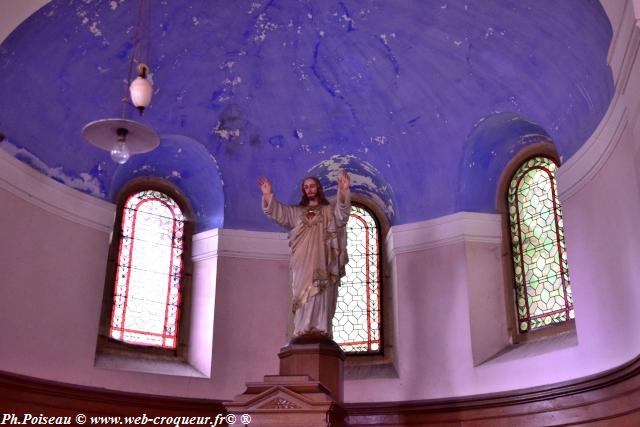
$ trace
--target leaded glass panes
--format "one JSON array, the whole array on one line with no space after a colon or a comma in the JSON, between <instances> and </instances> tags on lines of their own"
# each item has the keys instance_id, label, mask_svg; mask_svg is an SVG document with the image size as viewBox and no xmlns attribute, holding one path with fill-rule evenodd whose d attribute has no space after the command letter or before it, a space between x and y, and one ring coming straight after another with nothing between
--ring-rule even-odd
<instances>
[{"instance_id":1,"label":"leaded glass panes","mask_svg":"<svg viewBox=\"0 0 640 427\"><path fill-rule=\"evenodd\" d=\"M561 208L557 195L555 176L557 166L551 159L544 157L536 157L525 162L516 172L510 183L507 195L515 279L516 303L519 331L524 333L569 320L574 318L573 302L567 266Z\"/></svg>"},{"instance_id":2,"label":"leaded glass panes","mask_svg":"<svg viewBox=\"0 0 640 427\"><path fill-rule=\"evenodd\" d=\"M163 193L156 191L142 191L130 196L125 204L122 214L121 233L117 262L110 336L115 339L133 344L176 349L181 291L184 216L175 201Z\"/></svg>"},{"instance_id":3,"label":"leaded glass panes","mask_svg":"<svg viewBox=\"0 0 640 427\"><path fill-rule=\"evenodd\" d=\"M379 228L375 219L371 212L361 206L353 205L347 225L347 248L349 261L346 267L346 274L341 281L335 315L333 321L333 338L346 353L376 353L381 351L381 336L380 277Z\"/></svg>"}]
</instances>

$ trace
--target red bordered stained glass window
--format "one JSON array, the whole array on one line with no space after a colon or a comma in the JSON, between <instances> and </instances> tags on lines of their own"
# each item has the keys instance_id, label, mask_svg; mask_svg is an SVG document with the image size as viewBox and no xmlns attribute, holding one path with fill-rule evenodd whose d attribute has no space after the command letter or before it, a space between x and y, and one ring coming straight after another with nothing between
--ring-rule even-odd
<instances>
[{"instance_id":1,"label":"red bordered stained glass window","mask_svg":"<svg viewBox=\"0 0 640 427\"><path fill-rule=\"evenodd\" d=\"M112 314L110 326L110 338L132 344L172 349L176 348L177 342L181 297L181 285L183 270L182 254L184 249L184 217L182 211L174 200L162 192L151 190L136 192L128 198L123 208L120 240L117 261Z\"/></svg>"},{"instance_id":2,"label":"red bordered stained glass window","mask_svg":"<svg viewBox=\"0 0 640 427\"><path fill-rule=\"evenodd\" d=\"M372 212L360 205L352 205L350 217L347 224L347 248L349 259L346 269L346 274L341 281L335 315L333 321L333 339L347 353L378 353L382 351L381 330L380 252L380 229Z\"/></svg>"},{"instance_id":3,"label":"red bordered stained glass window","mask_svg":"<svg viewBox=\"0 0 640 427\"><path fill-rule=\"evenodd\" d=\"M557 166L552 160L546 157L535 157L523 163L515 173L510 183L507 196L515 280L516 305L519 331L523 333L533 331L569 320L574 318L573 302L568 270L561 209L558 197L555 177Z\"/></svg>"}]
</instances>

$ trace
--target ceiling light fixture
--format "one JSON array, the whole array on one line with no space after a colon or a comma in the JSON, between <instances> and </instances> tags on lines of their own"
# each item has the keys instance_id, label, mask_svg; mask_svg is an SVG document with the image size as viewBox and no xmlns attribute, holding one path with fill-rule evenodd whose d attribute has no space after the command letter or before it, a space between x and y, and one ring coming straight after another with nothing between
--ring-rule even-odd
<instances>
[{"instance_id":1,"label":"ceiling light fixture","mask_svg":"<svg viewBox=\"0 0 640 427\"><path fill-rule=\"evenodd\" d=\"M135 48L131 55L124 95L122 99L122 113L120 119L111 118L94 121L84 126L82 133L86 140L93 145L110 152L113 161L120 164L125 164L131 155L150 151L158 147L160 140L159 135L150 127L141 123L125 118L126 107L130 105L136 108L142 117L145 109L150 105L153 89L149 76L149 67L145 64L148 56L149 32L149 0L140 0L134 40ZM136 68L137 76L132 82L131 77L134 62L137 63Z\"/></svg>"}]
</instances>

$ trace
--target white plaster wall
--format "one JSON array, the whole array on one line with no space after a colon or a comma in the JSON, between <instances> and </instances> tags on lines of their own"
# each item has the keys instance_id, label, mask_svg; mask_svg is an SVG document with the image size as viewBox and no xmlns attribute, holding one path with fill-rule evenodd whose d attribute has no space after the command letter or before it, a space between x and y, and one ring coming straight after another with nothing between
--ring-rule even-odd
<instances>
[{"instance_id":1,"label":"white plaster wall","mask_svg":"<svg viewBox=\"0 0 640 427\"><path fill-rule=\"evenodd\" d=\"M0 294L0 369L40 377L73 382L80 380L83 371L74 370L75 366L90 366L93 362L101 296L100 277L104 277L109 234L70 221L25 201L10 192L0 189L0 231Z\"/></svg>"},{"instance_id":2,"label":"white plaster wall","mask_svg":"<svg viewBox=\"0 0 640 427\"><path fill-rule=\"evenodd\" d=\"M137 372L130 364L110 361L96 365L96 346L110 235L107 225L113 217L113 206L47 179L2 151L0 158L0 292L0 370L60 382L141 393L215 399L230 399L243 391L245 382L261 380L263 375L278 373L278 349L286 343L289 298L286 238L276 233L261 233L257 245L255 236L248 238L241 232L221 232L214 236L195 236L192 310L198 306L198 313L192 312L190 358L202 373L200 377ZM97 213L100 220L95 223L81 217ZM142 363L143 370L156 369L153 363ZM259 249L261 241L267 241L266 252ZM244 252L234 247L239 243L246 248ZM48 191L42 191L43 182L48 183ZM118 364L118 369L105 367Z\"/></svg>"},{"instance_id":3,"label":"white plaster wall","mask_svg":"<svg viewBox=\"0 0 640 427\"><path fill-rule=\"evenodd\" d=\"M226 257L221 257L219 263L218 290L216 301L216 315L214 337L213 379L224 381L224 390L233 390L233 394L226 394L225 399L242 392L246 381L262 381L264 375L278 373L279 365L278 352L287 342L287 325L290 296L288 285L288 261L266 260L254 260Z\"/></svg>"},{"instance_id":4,"label":"white plaster wall","mask_svg":"<svg viewBox=\"0 0 640 427\"><path fill-rule=\"evenodd\" d=\"M637 285L640 272L640 235L638 231L638 213L640 209L639 187L636 178L639 169L633 155L638 146L628 128L606 164L584 189L565 202L564 214L569 266L574 289L578 338L581 346L589 351L583 351L581 364L592 365L594 371L624 362L640 354L640 338L635 327L640 319L637 308L640 304L640 291Z\"/></svg>"}]
</instances>

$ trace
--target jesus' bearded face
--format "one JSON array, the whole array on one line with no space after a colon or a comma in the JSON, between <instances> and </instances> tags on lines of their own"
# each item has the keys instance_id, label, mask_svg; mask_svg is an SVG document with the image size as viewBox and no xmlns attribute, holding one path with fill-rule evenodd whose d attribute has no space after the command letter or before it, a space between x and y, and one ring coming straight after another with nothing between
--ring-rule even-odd
<instances>
[{"instance_id":1,"label":"jesus' bearded face","mask_svg":"<svg viewBox=\"0 0 640 427\"><path fill-rule=\"evenodd\" d=\"M317 185L315 181L311 179L308 179L304 181L303 185L303 189L305 193L305 194L309 200L310 201L316 200L318 197L318 189Z\"/></svg>"}]
</instances>

